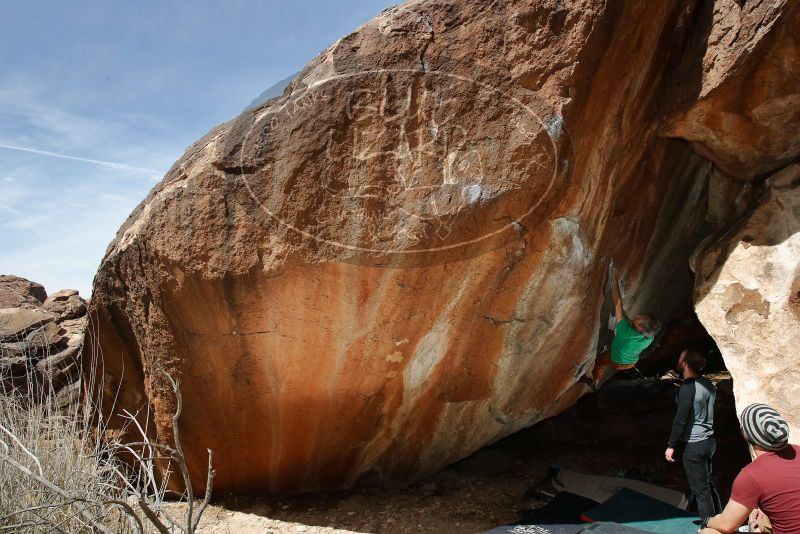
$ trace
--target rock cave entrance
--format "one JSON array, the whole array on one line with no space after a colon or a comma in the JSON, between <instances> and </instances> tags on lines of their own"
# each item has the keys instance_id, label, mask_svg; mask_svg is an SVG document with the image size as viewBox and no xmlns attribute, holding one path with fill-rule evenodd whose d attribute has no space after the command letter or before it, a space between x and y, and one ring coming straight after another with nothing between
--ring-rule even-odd
<instances>
[{"instance_id":1,"label":"rock cave entrance","mask_svg":"<svg viewBox=\"0 0 800 534\"><path fill-rule=\"evenodd\" d=\"M588 394L564 412L486 447L419 484L421 488L446 488L453 472L487 478L515 473L525 477L530 492L552 465L589 474L635 479L684 492L689 490L680 463L668 464L663 457L676 405L675 396L678 384L674 368L682 349L693 348L707 355L706 374L718 388L715 410L715 435L717 446L714 462L714 480L724 502L728 498L733 479L750 460L748 448L740 433L733 392L733 381L717 346L691 309L667 323L663 333L634 369L618 372L595 393Z\"/></svg>"}]
</instances>

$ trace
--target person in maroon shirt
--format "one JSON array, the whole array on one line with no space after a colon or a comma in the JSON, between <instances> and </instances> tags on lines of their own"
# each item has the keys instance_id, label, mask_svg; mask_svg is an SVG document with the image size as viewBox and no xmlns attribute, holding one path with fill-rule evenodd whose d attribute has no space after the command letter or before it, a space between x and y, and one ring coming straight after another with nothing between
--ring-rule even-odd
<instances>
[{"instance_id":1,"label":"person in maroon shirt","mask_svg":"<svg viewBox=\"0 0 800 534\"><path fill-rule=\"evenodd\" d=\"M749 465L742 469L734 481L730 499L723 512L709 519L700 534L727 533L735 532L750 516L752 525L763 514L771 525L773 534L800 534L800 447L788 444L789 426L778 412L765 404L751 404L743 410L740 420L743 435L752 448L756 457Z\"/></svg>"}]
</instances>

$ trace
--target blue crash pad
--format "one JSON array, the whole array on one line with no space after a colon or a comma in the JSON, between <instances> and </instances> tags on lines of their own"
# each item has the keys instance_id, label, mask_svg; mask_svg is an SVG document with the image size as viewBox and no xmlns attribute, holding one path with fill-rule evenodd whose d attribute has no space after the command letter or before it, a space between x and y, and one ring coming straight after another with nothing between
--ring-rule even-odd
<instances>
[{"instance_id":1,"label":"blue crash pad","mask_svg":"<svg viewBox=\"0 0 800 534\"><path fill-rule=\"evenodd\" d=\"M627 488L623 488L605 502L583 513L584 519L595 522L612 522L656 534L696 534L699 528L697 521L698 517L658 500Z\"/></svg>"}]
</instances>

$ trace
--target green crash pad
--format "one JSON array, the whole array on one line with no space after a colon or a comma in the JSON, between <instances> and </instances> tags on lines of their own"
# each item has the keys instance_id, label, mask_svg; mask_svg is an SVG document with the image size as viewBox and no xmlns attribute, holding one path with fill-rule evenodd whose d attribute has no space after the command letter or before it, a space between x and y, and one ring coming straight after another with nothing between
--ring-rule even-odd
<instances>
[{"instance_id":1,"label":"green crash pad","mask_svg":"<svg viewBox=\"0 0 800 534\"><path fill-rule=\"evenodd\" d=\"M697 517L685 511L648 496L624 487L618 491L615 495L603 503L586 511L583 515L585 520L593 522L612 522L653 533L660 534L696 534L698 530Z\"/></svg>"}]
</instances>

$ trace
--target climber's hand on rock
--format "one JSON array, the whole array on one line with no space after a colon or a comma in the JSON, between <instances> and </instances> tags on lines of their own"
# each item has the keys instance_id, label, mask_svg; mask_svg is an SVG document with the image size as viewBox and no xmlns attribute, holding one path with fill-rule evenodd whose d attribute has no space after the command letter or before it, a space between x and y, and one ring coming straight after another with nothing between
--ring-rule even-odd
<instances>
[{"instance_id":1,"label":"climber's hand on rock","mask_svg":"<svg viewBox=\"0 0 800 534\"><path fill-rule=\"evenodd\" d=\"M666 449L665 454L665 459L669 462L674 463L675 461L673 457L674 453L674 448L671 448L671 447Z\"/></svg>"}]
</instances>

